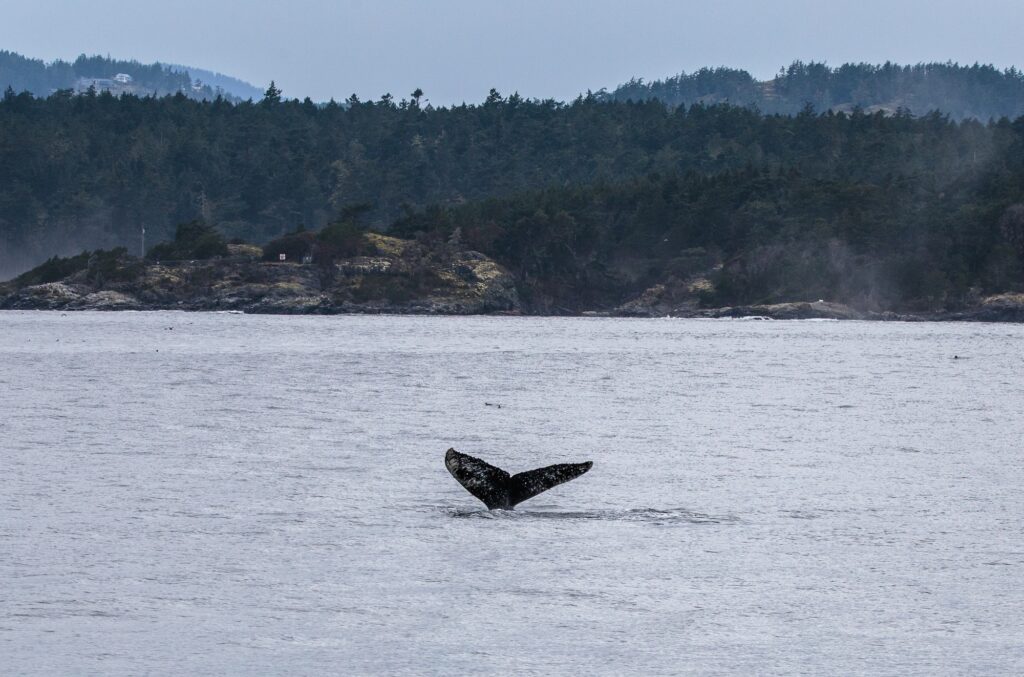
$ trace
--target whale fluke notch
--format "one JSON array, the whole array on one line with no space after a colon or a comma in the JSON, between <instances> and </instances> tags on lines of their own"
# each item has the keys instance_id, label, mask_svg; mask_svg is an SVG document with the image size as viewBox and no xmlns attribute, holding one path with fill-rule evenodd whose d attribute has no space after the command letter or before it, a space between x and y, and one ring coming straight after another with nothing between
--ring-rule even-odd
<instances>
[{"instance_id":1,"label":"whale fluke notch","mask_svg":"<svg viewBox=\"0 0 1024 677\"><path fill-rule=\"evenodd\" d=\"M592 462L569 464L557 464L512 475L479 459L450 449L446 452L445 464L450 473L467 491L480 500L490 509L509 509L553 487L576 478L587 472L593 466Z\"/></svg>"}]
</instances>

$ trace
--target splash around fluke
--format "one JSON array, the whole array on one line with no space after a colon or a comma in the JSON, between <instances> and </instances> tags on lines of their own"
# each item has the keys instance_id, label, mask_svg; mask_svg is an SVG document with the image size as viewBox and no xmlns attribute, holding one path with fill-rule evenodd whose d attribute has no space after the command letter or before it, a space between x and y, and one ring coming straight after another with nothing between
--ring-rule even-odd
<instances>
[{"instance_id":1,"label":"splash around fluke","mask_svg":"<svg viewBox=\"0 0 1024 677\"><path fill-rule=\"evenodd\" d=\"M558 464L523 472L513 475L480 459L458 452L453 447L446 451L445 464L450 473L467 491L480 500L490 509L512 510L514 506L535 496L553 487L581 476L592 467L593 463Z\"/></svg>"}]
</instances>

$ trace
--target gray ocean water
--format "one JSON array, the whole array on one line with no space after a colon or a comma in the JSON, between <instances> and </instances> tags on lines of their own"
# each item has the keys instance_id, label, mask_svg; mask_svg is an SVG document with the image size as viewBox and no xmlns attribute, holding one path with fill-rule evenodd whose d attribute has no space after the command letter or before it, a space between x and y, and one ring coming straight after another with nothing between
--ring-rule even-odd
<instances>
[{"instance_id":1,"label":"gray ocean water","mask_svg":"<svg viewBox=\"0 0 1024 677\"><path fill-rule=\"evenodd\" d=\"M1024 671L1024 327L1009 325L516 318L290 317L168 313L6 313L0 315L0 667L3 674L1019 674ZM449 445L515 472L555 462L594 460L593 471L509 511L489 513L448 475L441 460Z\"/></svg>"}]
</instances>

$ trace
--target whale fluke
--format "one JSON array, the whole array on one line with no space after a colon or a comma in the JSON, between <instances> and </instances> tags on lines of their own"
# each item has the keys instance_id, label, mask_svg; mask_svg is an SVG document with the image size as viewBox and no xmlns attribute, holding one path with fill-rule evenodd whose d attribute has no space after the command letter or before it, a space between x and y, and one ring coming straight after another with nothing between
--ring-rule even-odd
<instances>
[{"instance_id":1,"label":"whale fluke","mask_svg":"<svg viewBox=\"0 0 1024 677\"><path fill-rule=\"evenodd\" d=\"M511 476L506 471L491 465L480 459L458 452L451 447L446 453L445 465L454 478L469 492L484 503L488 509L512 509L516 505L533 497L553 487L573 479L587 472L593 466L592 462L553 465L516 474Z\"/></svg>"}]
</instances>

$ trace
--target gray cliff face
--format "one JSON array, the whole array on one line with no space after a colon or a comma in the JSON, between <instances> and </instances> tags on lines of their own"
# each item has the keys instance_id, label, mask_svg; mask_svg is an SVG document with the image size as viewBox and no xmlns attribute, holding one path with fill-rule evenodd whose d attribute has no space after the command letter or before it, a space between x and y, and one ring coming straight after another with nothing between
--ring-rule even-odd
<instances>
[{"instance_id":1,"label":"gray cliff face","mask_svg":"<svg viewBox=\"0 0 1024 677\"><path fill-rule=\"evenodd\" d=\"M375 255L342 260L329 266L261 261L259 248L245 245L230 245L231 257L213 260L141 265L137 259L126 256L115 280L105 279L86 269L58 281L19 287L15 281L0 287L0 309L97 310L145 310L168 309L193 310L231 310L255 313L296 314L376 313L449 314L519 313L520 304L513 278L501 267L480 253L444 247L430 249L417 243L370 233L366 237L374 245Z\"/></svg>"}]
</instances>

